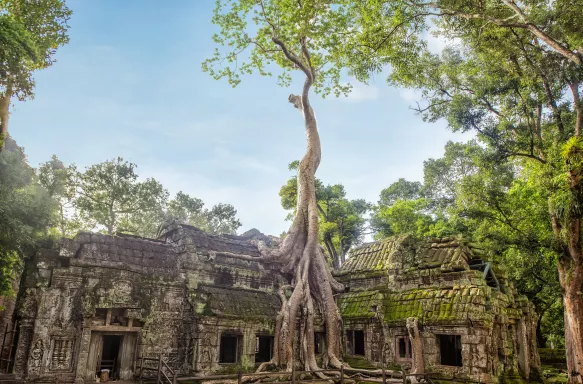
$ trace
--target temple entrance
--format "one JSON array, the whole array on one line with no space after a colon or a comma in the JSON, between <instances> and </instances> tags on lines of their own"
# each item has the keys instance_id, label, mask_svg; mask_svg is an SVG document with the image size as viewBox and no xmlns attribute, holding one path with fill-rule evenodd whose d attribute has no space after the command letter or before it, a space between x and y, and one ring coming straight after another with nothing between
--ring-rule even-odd
<instances>
[{"instance_id":1,"label":"temple entrance","mask_svg":"<svg viewBox=\"0 0 583 384\"><path fill-rule=\"evenodd\" d=\"M109 377L112 379L128 380L132 378L132 365L134 358L137 335L135 332L92 332L90 341L85 380L93 382L99 375L101 371L105 369L109 370Z\"/></svg>"},{"instance_id":2,"label":"temple entrance","mask_svg":"<svg viewBox=\"0 0 583 384\"><path fill-rule=\"evenodd\" d=\"M97 368L96 373L97 374L103 370L109 370L109 376L113 379L119 378L119 374L118 363L119 354L124 336L116 335L103 335L102 350Z\"/></svg>"}]
</instances>

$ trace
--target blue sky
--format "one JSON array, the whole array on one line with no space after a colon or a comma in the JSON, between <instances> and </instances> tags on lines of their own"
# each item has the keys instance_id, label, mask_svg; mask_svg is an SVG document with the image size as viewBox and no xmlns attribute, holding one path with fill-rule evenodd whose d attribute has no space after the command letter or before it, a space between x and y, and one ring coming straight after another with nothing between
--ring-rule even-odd
<instances>
[{"instance_id":1,"label":"blue sky","mask_svg":"<svg viewBox=\"0 0 583 384\"><path fill-rule=\"evenodd\" d=\"M140 177L155 177L172 193L182 191L203 199L208 206L221 201L235 205L243 224L242 231L255 227L266 233L279 234L289 226L277 192L290 176L286 164L303 156L305 140L301 115L287 102L287 96L301 90L301 82L294 83L289 89L279 88L274 78L246 77L235 90L225 81L216 81L201 71L201 62L215 50L211 38L215 28L210 22L214 1L175 0L164 2L149 0L68 0L73 15L70 24L70 44L60 49L54 66L36 74L35 100L14 103L11 118L11 134L25 149L32 166L47 161L53 153L66 163L75 162L80 168L118 156L137 163ZM415 92L390 88L380 75L368 86L357 83L351 97L338 99L314 97L313 103L321 133L323 158L317 176L326 183L343 183L350 198L363 198L376 203L380 191L401 177L422 181L423 160L442 156L447 140L466 140L470 137L448 132L444 123L426 124L408 108L416 97ZM430 48L438 51L444 42L430 37Z\"/></svg>"}]
</instances>

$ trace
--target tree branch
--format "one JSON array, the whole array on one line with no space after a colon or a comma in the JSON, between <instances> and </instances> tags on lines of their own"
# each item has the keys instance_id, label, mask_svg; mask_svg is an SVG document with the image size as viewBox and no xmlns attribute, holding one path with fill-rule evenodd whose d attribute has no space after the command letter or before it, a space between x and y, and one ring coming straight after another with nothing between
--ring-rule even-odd
<instances>
[{"instance_id":1,"label":"tree branch","mask_svg":"<svg viewBox=\"0 0 583 384\"><path fill-rule=\"evenodd\" d=\"M418 3L410 0L408 4L418 7L429 7L442 11L437 13L429 13L432 15L441 17L444 16L455 16L470 19L476 19L486 21L502 27L511 27L525 29L530 31L534 35L540 39L555 51L568 59L578 65L583 65L583 60L579 54L569 49L536 26L529 21L524 13L513 1L507 0L502 0L506 5L515 12L515 15L504 19L497 18L478 13L470 13L444 8L439 3L433 2L426 2ZM510 23L509 21L515 19L517 16L524 21L521 23Z\"/></svg>"},{"instance_id":2,"label":"tree branch","mask_svg":"<svg viewBox=\"0 0 583 384\"><path fill-rule=\"evenodd\" d=\"M279 46L286 57L289 60L303 71L308 78L313 81L312 74L311 70L307 67L305 65L297 55L289 50L285 44L276 35L272 35L272 40L275 44Z\"/></svg>"}]
</instances>

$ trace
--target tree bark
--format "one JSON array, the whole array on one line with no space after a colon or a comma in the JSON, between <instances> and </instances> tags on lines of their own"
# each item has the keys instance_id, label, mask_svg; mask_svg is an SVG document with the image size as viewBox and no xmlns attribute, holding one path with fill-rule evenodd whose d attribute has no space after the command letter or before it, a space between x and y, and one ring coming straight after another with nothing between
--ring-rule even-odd
<instances>
[{"instance_id":1,"label":"tree bark","mask_svg":"<svg viewBox=\"0 0 583 384\"><path fill-rule=\"evenodd\" d=\"M0 151L4 150L6 140L8 136L8 128L9 110L10 102L12 94L12 87L9 83L4 94L0 99Z\"/></svg>"},{"instance_id":2,"label":"tree bark","mask_svg":"<svg viewBox=\"0 0 583 384\"><path fill-rule=\"evenodd\" d=\"M345 260L346 251L345 250L345 245L343 240L344 236L344 218L341 218L339 226L339 242L340 256L339 254L340 260L340 266L344 264Z\"/></svg>"},{"instance_id":3,"label":"tree bark","mask_svg":"<svg viewBox=\"0 0 583 384\"><path fill-rule=\"evenodd\" d=\"M580 220L576 218L567 218L564 228L549 204L552 226L558 246L559 256L558 265L559 281L561 286L564 308L565 338L566 353L569 384L583 384L583 298L582 294L583 274L583 255L581 251L580 226ZM566 240L566 245L562 234L564 229Z\"/></svg>"},{"instance_id":4,"label":"tree bark","mask_svg":"<svg viewBox=\"0 0 583 384\"><path fill-rule=\"evenodd\" d=\"M333 264L333 268L337 271L340 267L340 260L333 243L331 236L328 233L324 238L324 242L327 249L329 253L332 258Z\"/></svg>"},{"instance_id":5,"label":"tree bark","mask_svg":"<svg viewBox=\"0 0 583 384\"><path fill-rule=\"evenodd\" d=\"M580 96L579 91L580 82L572 82L574 83L569 82L568 84L572 92L573 98L573 105L576 113L575 136L579 137L581 135L581 131L583 127L583 103Z\"/></svg>"},{"instance_id":6,"label":"tree bark","mask_svg":"<svg viewBox=\"0 0 583 384\"><path fill-rule=\"evenodd\" d=\"M411 351L412 357L411 374L417 374L424 373L423 345L418 326L418 318L411 317L406 319L406 325L409 335L409 339L411 343ZM418 383L420 378L414 376L410 379L412 383Z\"/></svg>"},{"instance_id":7,"label":"tree bark","mask_svg":"<svg viewBox=\"0 0 583 384\"><path fill-rule=\"evenodd\" d=\"M565 260L559 260L559 278L563 293L565 332L565 340L569 383L583 383L583 299L581 295L581 286L583 282L583 267L578 263L571 263Z\"/></svg>"}]
</instances>

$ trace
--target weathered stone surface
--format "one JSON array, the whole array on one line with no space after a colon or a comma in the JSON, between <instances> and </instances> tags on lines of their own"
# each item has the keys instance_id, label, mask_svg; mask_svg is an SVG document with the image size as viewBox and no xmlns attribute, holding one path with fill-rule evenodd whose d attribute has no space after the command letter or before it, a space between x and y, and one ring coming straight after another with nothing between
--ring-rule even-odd
<instances>
[{"instance_id":1,"label":"weathered stone surface","mask_svg":"<svg viewBox=\"0 0 583 384\"><path fill-rule=\"evenodd\" d=\"M113 236L82 232L73 239L64 239L60 247L41 251L27 263L15 311L20 335L15 353L14 370L32 382L76 383L95 382L94 375L109 336L117 336L116 372L123 378L130 378L143 357L162 358L181 374L204 374L219 371L253 370L260 338L273 336L276 315L281 305L277 292L277 287L290 282L271 265L234 258L232 253L260 257L255 240L276 244L277 239L252 231L241 236L214 236L190 226L173 224L156 240L123 235ZM455 239L437 239L424 243L401 237L366 245L354 251L337 276L350 290L337 298L343 319L345 352L347 360L364 367L372 365L388 367L411 364L411 348L407 343L406 318L416 318L425 370L472 380L493 381L511 371L521 372L523 376L533 377L540 363L533 343L537 319L529 302L520 296L499 267L488 265L492 272L474 267L479 255L472 246ZM457 349L461 366L443 364L443 346L440 341ZM235 354L230 357L221 352L221 337L225 338L223 347ZM324 332L317 312L315 332ZM320 351L325 349L325 338L318 336ZM143 363L153 367L157 363L153 360ZM490 277L495 274L497 286Z\"/></svg>"},{"instance_id":2,"label":"weathered stone surface","mask_svg":"<svg viewBox=\"0 0 583 384\"><path fill-rule=\"evenodd\" d=\"M363 329L368 336L370 330L380 333L384 340L381 351L373 354L381 358L375 359L372 352L377 346L370 345L371 340L366 340L367 348L364 355L381 366L411 364L410 350L399 351L398 341L406 331L405 326L408 318L415 318L419 320L425 369L441 373L446 377L456 377L479 381L494 381L511 372L520 372L524 379L535 377L540 370L540 361L537 353L534 334L537 318L532 305L526 298L518 296L515 287L509 282L503 269L482 259L484 253L460 239L436 239L426 242L416 242L407 237L394 237L376 243L366 244L352 251L346 263L335 275L350 291L339 296L339 307L345 322L344 329ZM443 360L441 355L455 352L441 350L440 335L459 336L459 366Z\"/></svg>"}]
</instances>

